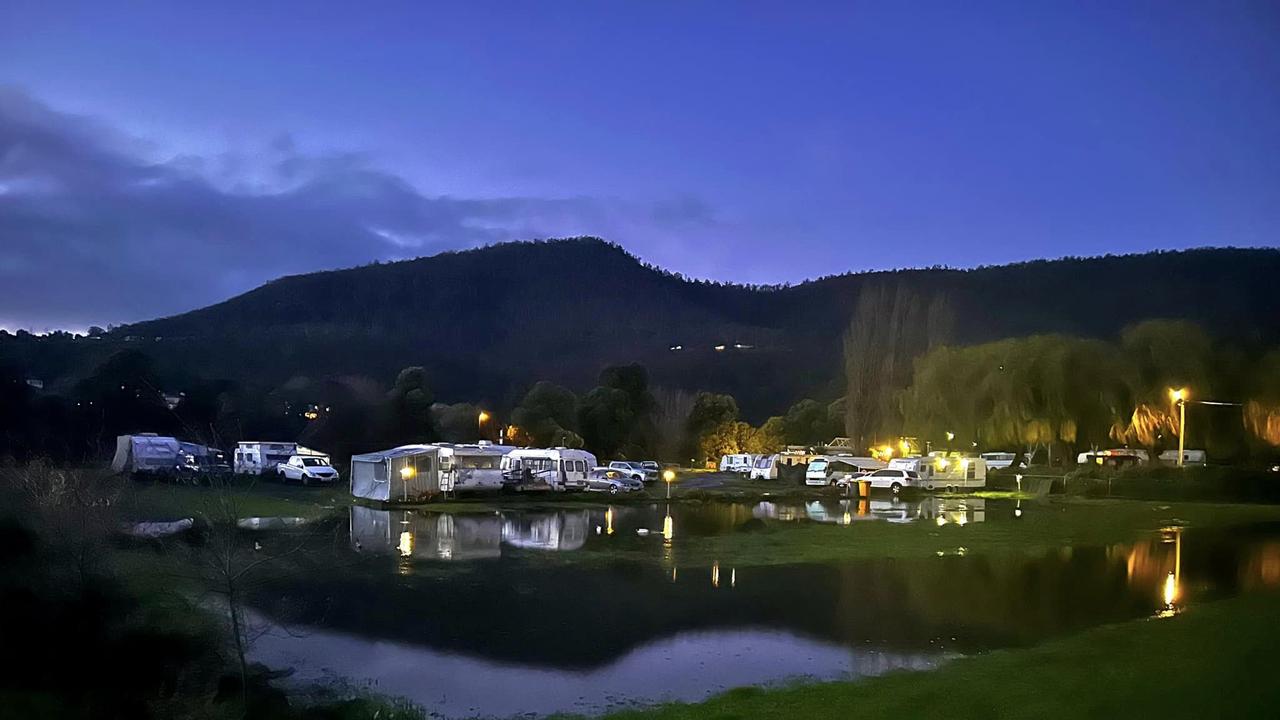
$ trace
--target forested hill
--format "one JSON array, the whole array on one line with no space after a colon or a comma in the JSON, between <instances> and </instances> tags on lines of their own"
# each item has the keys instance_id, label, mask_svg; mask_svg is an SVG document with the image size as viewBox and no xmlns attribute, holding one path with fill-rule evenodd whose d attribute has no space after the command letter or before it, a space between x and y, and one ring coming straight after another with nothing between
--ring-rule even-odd
<instances>
[{"instance_id":1,"label":"forested hill","mask_svg":"<svg viewBox=\"0 0 1280 720\"><path fill-rule=\"evenodd\" d=\"M385 381L406 364L427 366L439 399L508 402L536 379L551 379L578 389L590 387L602 366L637 361L648 367L655 386L732 392L750 417L778 411L804 395L834 398L842 386L842 337L860 296L870 286L945 298L954 319L951 340L963 343L1049 331L1110 338L1127 324L1149 318L1184 318L1200 322L1209 332L1247 345L1280 342L1280 250L1212 249L1112 257L1042 261L970 270L928 269L841 275L784 288L752 288L692 281L643 264L617 246L594 239L506 244L412 260L283 278L222 303L185 314L116 329L63 371L79 372L111 349L134 343L163 362L203 375L271 386L295 376L365 375Z\"/></svg>"}]
</instances>

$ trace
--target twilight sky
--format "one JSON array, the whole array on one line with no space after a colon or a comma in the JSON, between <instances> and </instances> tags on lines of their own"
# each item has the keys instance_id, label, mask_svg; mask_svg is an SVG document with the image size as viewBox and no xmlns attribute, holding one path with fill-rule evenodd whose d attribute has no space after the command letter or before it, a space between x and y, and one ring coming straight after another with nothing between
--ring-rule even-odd
<instances>
[{"instance_id":1,"label":"twilight sky","mask_svg":"<svg viewBox=\"0 0 1280 720\"><path fill-rule=\"evenodd\" d=\"M1276 246L1280 237L1280 5L1275 2L786 2L290 3L59 2L0 2L0 327L73 328L151 318L209 304L285 274L421 255L508 239L589 234L617 241L644 259L693 276L771 284L854 270L939 264L967 266L1035 258L1213 245Z\"/></svg>"}]
</instances>

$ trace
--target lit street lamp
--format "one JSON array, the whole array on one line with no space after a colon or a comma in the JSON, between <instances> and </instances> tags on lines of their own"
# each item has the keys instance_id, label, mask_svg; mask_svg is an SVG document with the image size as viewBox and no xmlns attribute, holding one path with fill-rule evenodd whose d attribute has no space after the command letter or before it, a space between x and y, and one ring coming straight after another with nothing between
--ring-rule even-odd
<instances>
[{"instance_id":1,"label":"lit street lamp","mask_svg":"<svg viewBox=\"0 0 1280 720\"><path fill-rule=\"evenodd\" d=\"M670 500L671 496L671 485L676 476L674 470L668 468L664 471L662 476L667 488L667 499Z\"/></svg>"},{"instance_id":2,"label":"lit street lamp","mask_svg":"<svg viewBox=\"0 0 1280 720\"><path fill-rule=\"evenodd\" d=\"M482 410L477 414L477 426L479 435L483 438L483 425L491 418L490 414Z\"/></svg>"},{"instance_id":3,"label":"lit street lamp","mask_svg":"<svg viewBox=\"0 0 1280 720\"><path fill-rule=\"evenodd\" d=\"M1185 411L1188 394L1184 388L1179 388L1175 389L1171 388L1169 394L1172 401L1177 404L1179 411L1179 424L1178 433L1179 441L1177 467L1182 468L1184 465L1184 456L1186 432L1186 415Z\"/></svg>"}]
</instances>

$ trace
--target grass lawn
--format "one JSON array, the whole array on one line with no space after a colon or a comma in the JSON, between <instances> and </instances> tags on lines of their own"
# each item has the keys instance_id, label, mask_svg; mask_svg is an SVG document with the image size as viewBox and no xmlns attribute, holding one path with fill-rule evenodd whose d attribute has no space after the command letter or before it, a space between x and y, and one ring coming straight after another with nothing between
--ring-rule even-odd
<instances>
[{"instance_id":1,"label":"grass lawn","mask_svg":"<svg viewBox=\"0 0 1280 720\"><path fill-rule=\"evenodd\" d=\"M859 682L823 683L768 690L737 689L703 703L669 705L645 711L630 711L608 716L612 720L654 720L754 718L884 718L892 720L921 717L956 718L1219 718L1275 717L1280 706L1280 683L1274 675L1276 647L1280 646L1280 598L1264 594L1204 605L1175 618L1142 620L1099 628L1029 649L1002 651L957 660L931 672L900 672Z\"/></svg>"},{"instance_id":2,"label":"grass lawn","mask_svg":"<svg viewBox=\"0 0 1280 720\"><path fill-rule=\"evenodd\" d=\"M238 517L300 517L312 519L328 515L349 505L349 490L344 482L333 486L305 487L260 479L256 481L238 481L229 489L123 480L117 503L123 516L130 519L151 521L172 520L199 514L225 516L217 506L225 499Z\"/></svg>"}]
</instances>

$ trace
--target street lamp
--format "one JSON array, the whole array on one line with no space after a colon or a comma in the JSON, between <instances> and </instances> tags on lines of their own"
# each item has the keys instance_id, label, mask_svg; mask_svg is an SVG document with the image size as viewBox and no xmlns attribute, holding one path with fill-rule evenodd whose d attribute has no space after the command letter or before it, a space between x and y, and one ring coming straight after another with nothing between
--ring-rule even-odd
<instances>
[{"instance_id":1,"label":"street lamp","mask_svg":"<svg viewBox=\"0 0 1280 720\"><path fill-rule=\"evenodd\" d=\"M1179 426L1178 430L1179 444L1178 452L1177 467L1182 468L1184 465L1184 457L1186 430L1186 416L1185 411L1188 394L1185 388L1170 388L1169 393L1170 398L1179 407Z\"/></svg>"},{"instance_id":2,"label":"street lamp","mask_svg":"<svg viewBox=\"0 0 1280 720\"><path fill-rule=\"evenodd\" d=\"M662 476L667 488L667 499L670 500L671 496L671 485L677 475L673 470L668 468L664 471Z\"/></svg>"},{"instance_id":3,"label":"street lamp","mask_svg":"<svg viewBox=\"0 0 1280 720\"><path fill-rule=\"evenodd\" d=\"M480 410L477 416L477 424L478 432L483 438L483 424L489 420L491 416L486 411Z\"/></svg>"}]
</instances>

